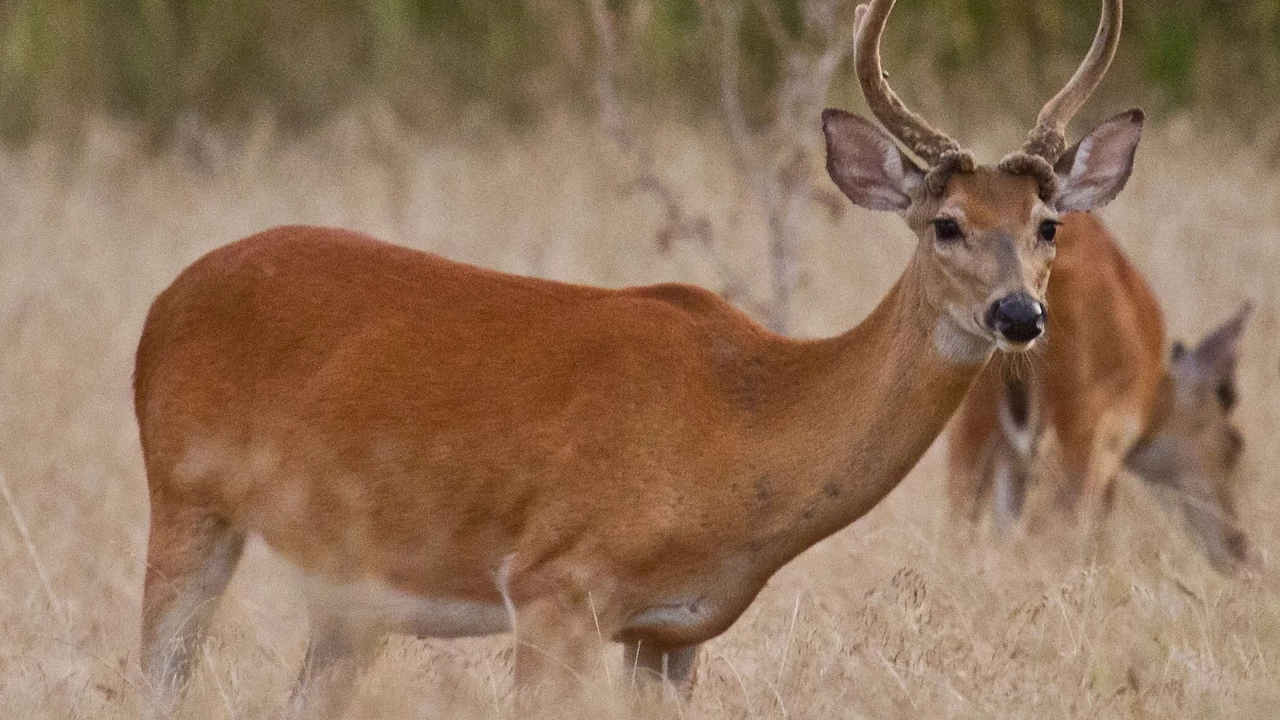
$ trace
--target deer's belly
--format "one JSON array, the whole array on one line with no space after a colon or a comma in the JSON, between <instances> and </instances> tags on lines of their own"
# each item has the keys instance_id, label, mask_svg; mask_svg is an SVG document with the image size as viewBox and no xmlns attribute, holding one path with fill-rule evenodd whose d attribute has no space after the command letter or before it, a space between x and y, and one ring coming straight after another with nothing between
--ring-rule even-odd
<instances>
[{"instance_id":1,"label":"deer's belly","mask_svg":"<svg viewBox=\"0 0 1280 720\"><path fill-rule=\"evenodd\" d=\"M299 570L303 577L303 590L313 615L319 619L423 637L444 638L474 637L509 632L511 627L509 614L503 603L444 597L431 597L403 591L377 579L364 579L353 581L339 581Z\"/></svg>"}]
</instances>

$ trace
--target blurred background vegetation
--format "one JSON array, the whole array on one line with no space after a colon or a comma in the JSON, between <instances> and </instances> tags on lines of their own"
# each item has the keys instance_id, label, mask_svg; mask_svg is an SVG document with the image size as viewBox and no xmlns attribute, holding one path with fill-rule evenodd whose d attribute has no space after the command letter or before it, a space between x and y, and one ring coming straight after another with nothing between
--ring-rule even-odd
<instances>
[{"instance_id":1,"label":"blurred background vegetation","mask_svg":"<svg viewBox=\"0 0 1280 720\"><path fill-rule=\"evenodd\" d=\"M565 0L0 0L0 138L13 145L43 133L75 132L92 112L140 121L161 143L181 117L193 117L231 129L265 112L289 130L304 131L353 103L384 102L408 125L431 134L481 119L518 127L535 125L549 109L594 110L591 81L596 48L587 3ZM993 105L1029 116L1069 74L1091 41L1099 9L1093 0L902 0L890 22L885 60L903 93L923 108L955 118L979 117ZM1101 93L1108 112L1140 103L1157 112L1186 111L1199 121L1227 124L1245 134L1265 129L1280 100L1280 4L1273 0L1128 0L1120 54ZM696 118L714 110L719 70L714 3L730 0L610 0L622 31L622 89L637 107ZM786 31L802 35L799 0L743 0L741 89L753 113L764 115L784 57L763 14L775 11ZM834 89L840 104L856 105L847 67Z\"/></svg>"}]
</instances>

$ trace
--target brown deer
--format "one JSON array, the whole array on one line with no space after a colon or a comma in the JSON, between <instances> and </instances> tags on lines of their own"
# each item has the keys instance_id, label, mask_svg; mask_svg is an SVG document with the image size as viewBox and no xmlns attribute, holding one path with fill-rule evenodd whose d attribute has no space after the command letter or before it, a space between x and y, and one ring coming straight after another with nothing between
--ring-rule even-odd
<instances>
[{"instance_id":1,"label":"brown deer","mask_svg":"<svg viewBox=\"0 0 1280 720\"><path fill-rule=\"evenodd\" d=\"M1044 343L1031 359L996 359L981 373L950 428L949 494L954 513L975 522L989 505L998 528L1007 529L1021 518L1031 485L1042 477L1047 485L1037 490L1053 513L1095 522L1108 511L1119 472L1127 469L1153 485L1174 490L1165 494L1215 568L1228 572L1246 557L1246 541L1236 522L1234 500L1237 484L1234 472L1243 442L1230 417L1236 397L1234 372L1240 335L1250 310L1248 304L1189 352L1178 342L1165 364L1165 329L1158 301L1140 273L1130 264L1099 220L1088 213L1065 216L1047 300L1052 309ZM1059 472L1040 472L1045 436L1056 435L1060 458ZM1029 524L1041 525L1046 518L1030 517Z\"/></svg>"},{"instance_id":2,"label":"brown deer","mask_svg":"<svg viewBox=\"0 0 1280 720\"><path fill-rule=\"evenodd\" d=\"M333 228L280 227L215 250L192 264L154 301L136 353L135 402L150 491L151 521L143 605L142 664L167 707L177 698L219 595L235 569L246 536L255 535L299 570L309 587L311 639L294 697L295 708L315 715L338 711L364 649L382 632L451 638L514 631L516 687L564 690L597 658L599 638L625 643L625 662L688 687L699 644L728 629L777 570L804 550L865 514L901 480L943 428L994 349L1026 351L1044 328L1044 301L1059 213L1099 207L1118 194L1129 175L1143 119L1136 109L1105 122L1064 155L1064 126L1101 79L1116 49L1121 0L1106 0L1098 33L1079 71L1043 109L1025 147L987 167L901 104L880 71L879 40L893 0L878 0L858 13L854 56L863 93L889 135L865 119L834 109L823 113L829 175L855 205L899 213L918 237L917 249L896 284L864 322L831 340L795 340L771 333L708 291L678 284L611 290L495 273ZM894 143L893 135L928 164L922 168Z\"/></svg>"}]
</instances>

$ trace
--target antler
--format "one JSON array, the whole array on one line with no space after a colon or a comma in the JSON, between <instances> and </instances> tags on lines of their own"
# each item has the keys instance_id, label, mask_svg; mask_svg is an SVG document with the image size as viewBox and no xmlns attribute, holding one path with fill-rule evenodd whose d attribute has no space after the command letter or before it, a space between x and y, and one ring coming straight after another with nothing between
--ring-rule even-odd
<instances>
[{"instance_id":1,"label":"antler","mask_svg":"<svg viewBox=\"0 0 1280 720\"><path fill-rule=\"evenodd\" d=\"M881 65L879 50L881 36L888 16L894 4L894 0L873 0L868 4L859 5L855 11L855 69L864 95L871 111L890 133L906 145L911 151L931 165L938 165L946 152L959 153L960 148L956 141L929 125L923 118L906 108L890 87Z\"/></svg>"},{"instance_id":2,"label":"antler","mask_svg":"<svg viewBox=\"0 0 1280 720\"><path fill-rule=\"evenodd\" d=\"M1100 22L1090 50L1073 76L1067 83L1040 111L1035 128L1031 131L1022 151L1027 154L1045 158L1051 165L1066 149L1065 134L1066 125L1091 94L1103 78L1115 53L1118 44L1122 19L1122 0L1103 0Z\"/></svg>"}]
</instances>

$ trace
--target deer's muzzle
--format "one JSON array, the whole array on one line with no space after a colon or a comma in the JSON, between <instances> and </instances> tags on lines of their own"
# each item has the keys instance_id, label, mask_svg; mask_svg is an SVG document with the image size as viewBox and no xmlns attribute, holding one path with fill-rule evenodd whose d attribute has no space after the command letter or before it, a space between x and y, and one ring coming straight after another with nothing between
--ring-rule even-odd
<instances>
[{"instance_id":1,"label":"deer's muzzle","mask_svg":"<svg viewBox=\"0 0 1280 720\"><path fill-rule=\"evenodd\" d=\"M986 325L1000 337L1009 342L1019 344L1030 343L1044 333L1046 313L1044 305L1025 292L1016 292L999 299L990 305L985 316Z\"/></svg>"}]
</instances>

